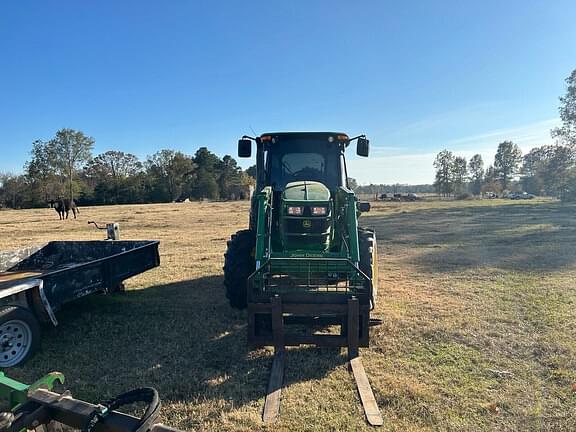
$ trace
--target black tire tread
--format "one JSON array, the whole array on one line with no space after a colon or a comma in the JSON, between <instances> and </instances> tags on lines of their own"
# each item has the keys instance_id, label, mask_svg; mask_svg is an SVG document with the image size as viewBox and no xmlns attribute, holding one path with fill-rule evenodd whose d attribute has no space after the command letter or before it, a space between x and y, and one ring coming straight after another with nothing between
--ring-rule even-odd
<instances>
[{"instance_id":1,"label":"black tire tread","mask_svg":"<svg viewBox=\"0 0 576 432\"><path fill-rule=\"evenodd\" d=\"M375 256L375 251L377 251L376 242L376 236L373 230L366 228L358 228L359 252L360 258L359 267L370 279L370 283L367 282L367 289L369 290L373 308L375 306L377 296L378 282L373 280L373 260ZM377 258L374 264L377 265Z\"/></svg>"},{"instance_id":2,"label":"black tire tread","mask_svg":"<svg viewBox=\"0 0 576 432\"><path fill-rule=\"evenodd\" d=\"M247 305L247 280L250 275L255 269L255 262L253 254L255 243L255 233L250 230L241 230L231 236L227 244L227 250L224 256L224 284L227 297L232 308L245 309Z\"/></svg>"}]
</instances>

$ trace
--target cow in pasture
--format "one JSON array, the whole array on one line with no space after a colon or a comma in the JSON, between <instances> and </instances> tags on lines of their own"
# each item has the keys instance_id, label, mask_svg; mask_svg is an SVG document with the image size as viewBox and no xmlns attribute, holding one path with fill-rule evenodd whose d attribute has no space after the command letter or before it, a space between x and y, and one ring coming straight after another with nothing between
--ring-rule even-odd
<instances>
[{"instance_id":1,"label":"cow in pasture","mask_svg":"<svg viewBox=\"0 0 576 432\"><path fill-rule=\"evenodd\" d=\"M72 210L75 220L77 214L80 214L79 210L74 200L59 198L58 199L50 201L50 207L55 209L59 216L60 220L68 219L69 213Z\"/></svg>"}]
</instances>

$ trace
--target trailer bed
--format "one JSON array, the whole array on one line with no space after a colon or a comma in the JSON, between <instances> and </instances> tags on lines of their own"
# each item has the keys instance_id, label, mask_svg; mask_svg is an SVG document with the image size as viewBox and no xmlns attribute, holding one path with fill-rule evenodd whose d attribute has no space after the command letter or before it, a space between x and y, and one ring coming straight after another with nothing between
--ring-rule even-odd
<instances>
[{"instance_id":1,"label":"trailer bed","mask_svg":"<svg viewBox=\"0 0 576 432\"><path fill-rule=\"evenodd\" d=\"M112 291L122 284L124 280L158 266L160 262L158 250L159 241L149 240L137 241L55 241L10 252L0 252L0 298L4 297L3 292L12 292L15 285L30 285L30 281L42 281L42 287L51 309L56 310L69 301L100 291Z\"/></svg>"},{"instance_id":2,"label":"trailer bed","mask_svg":"<svg viewBox=\"0 0 576 432\"><path fill-rule=\"evenodd\" d=\"M158 247L160 242L151 240L135 241L55 241L8 252L0 252L0 368L15 366L23 363L38 349L40 337L39 322L58 324L55 312L66 303L97 292L111 292L122 289L124 280L158 266L160 262Z\"/></svg>"}]
</instances>

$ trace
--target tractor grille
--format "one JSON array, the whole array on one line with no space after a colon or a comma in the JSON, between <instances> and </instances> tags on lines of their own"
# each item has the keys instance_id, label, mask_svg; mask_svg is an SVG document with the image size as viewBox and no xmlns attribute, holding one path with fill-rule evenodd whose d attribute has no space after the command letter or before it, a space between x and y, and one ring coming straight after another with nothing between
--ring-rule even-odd
<instances>
[{"instance_id":1,"label":"tractor grille","mask_svg":"<svg viewBox=\"0 0 576 432\"><path fill-rule=\"evenodd\" d=\"M312 233L321 234L325 233L329 230L330 226L330 222L328 218L324 217L305 218L297 217L299 218L285 217L285 228L287 233Z\"/></svg>"},{"instance_id":2,"label":"tractor grille","mask_svg":"<svg viewBox=\"0 0 576 432\"><path fill-rule=\"evenodd\" d=\"M287 217L284 219L283 242L285 249L292 250L296 250L300 249L307 250L315 250L326 251L329 245L330 225L330 219L326 217L314 217L310 218L302 217Z\"/></svg>"},{"instance_id":3,"label":"tractor grille","mask_svg":"<svg viewBox=\"0 0 576 432\"><path fill-rule=\"evenodd\" d=\"M254 290L269 294L322 292L331 293L340 293L345 294L367 292L366 285L367 277L361 272L347 259L331 258L272 258L250 277L249 282Z\"/></svg>"}]
</instances>

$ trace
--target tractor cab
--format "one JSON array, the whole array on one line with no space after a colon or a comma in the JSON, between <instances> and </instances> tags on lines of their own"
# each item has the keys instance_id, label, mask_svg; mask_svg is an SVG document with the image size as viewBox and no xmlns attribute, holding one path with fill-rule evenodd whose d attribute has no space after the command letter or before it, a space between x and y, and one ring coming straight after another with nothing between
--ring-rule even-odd
<instances>
[{"instance_id":1,"label":"tractor cab","mask_svg":"<svg viewBox=\"0 0 576 432\"><path fill-rule=\"evenodd\" d=\"M257 190L259 191L266 186L271 186L274 191L283 191L288 183L296 181L316 181L325 185L329 190L334 191L340 187L347 187L347 174L344 153L346 148L353 140L357 140L357 154L361 156L368 156L369 142L363 135L350 139L346 134L335 132L295 132L291 133L268 133L256 138L245 136L238 142L238 153L240 157L251 157L252 140L256 142L257 178Z\"/></svg>"},{"instance_id":2,"label":"tractor cab","mask_svg":"<svg viewBox=\"0 0 576 432\"><path fill-rule=\"evenodd\" d=\"M256 141L257 177L256 191L261 191L266 188L270 190L272 209L272 224L279 229L272 231L271 242L274 250L308 250L325 251L340 247L339 237L334 242L335 222L333 216L339 190L348 190L346 163L344 154L347 147L353 140L357 140L357 155L367 156L369 143L363 135L350 139L348 135L336 132L296 132L294 133L268 133L255 138L244 136L238 143L238 152L241 157L251 156L252 141ZM257 209L256 202L253 202L249 226L255 227Z\"/></svg>"}]
</instances>

